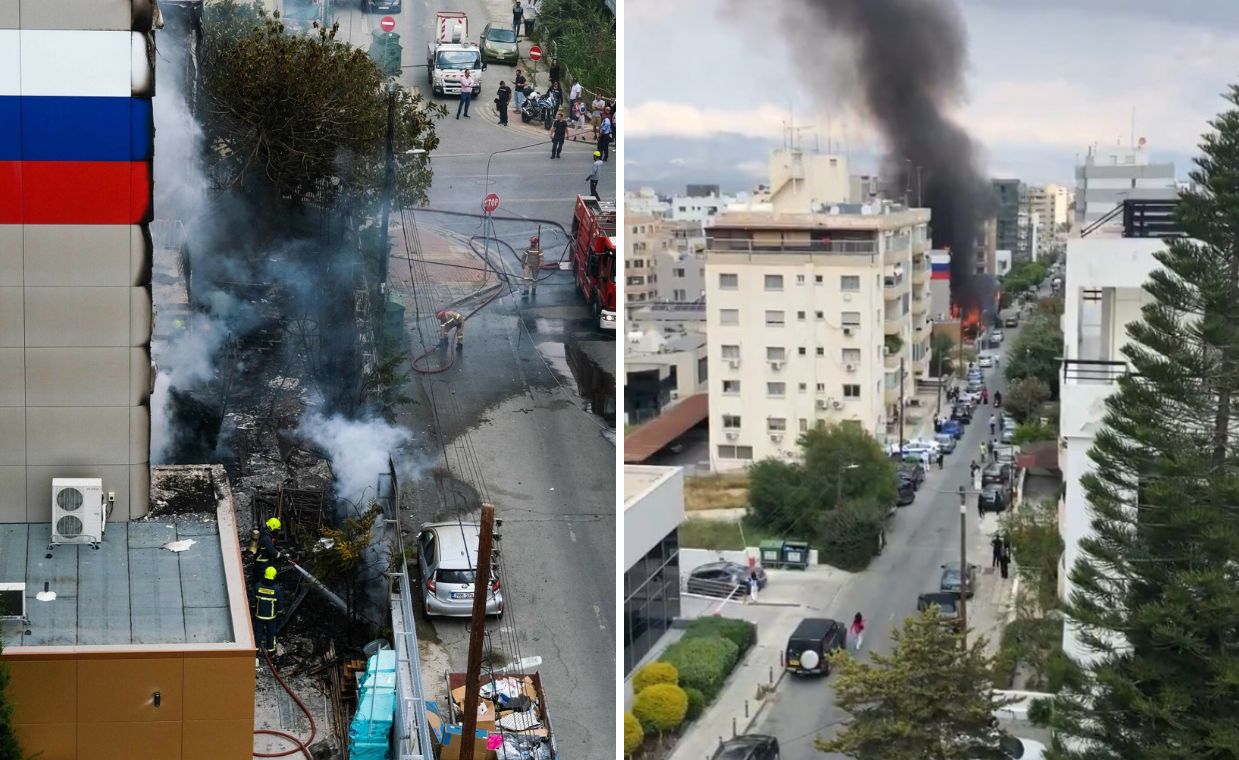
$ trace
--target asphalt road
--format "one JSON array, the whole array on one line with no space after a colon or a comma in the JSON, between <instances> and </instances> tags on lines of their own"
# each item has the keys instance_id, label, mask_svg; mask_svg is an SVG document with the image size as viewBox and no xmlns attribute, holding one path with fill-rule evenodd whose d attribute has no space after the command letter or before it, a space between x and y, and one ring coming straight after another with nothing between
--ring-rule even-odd
<instances>
[{"instance_id":1,"label":"asphalt road","mask_svg":"<svg viewBox=\"0 0 1239 760\"><path fill-rule=\"evenodd\" d=\"M506 295L469 320L466 349L447 373L417 377L400 420L417 434L417 445L400 454L422 477L405 481L402 494L410 543L423 522L469 514L480 496L489 496L497 506L507 609L504 619L487 623L492 646L508 656L539 656L559 752L565 757L609 760L615 756L614 732L616 497L614 432L579 399L563 356L566 343L605 341L613 358L615 342L597 332L567 272L555 272L540 284L536 301ZM502 196L493 231L519 250L532 234L541 233L547 260L557 259L568 238L551 223L570 229L576 193L586 192L592 150L569 142L560 160L551 161L545 135L517 127L505 128L475 111L472 119L454 119L456 99L439 99L452 113L437 124L442 146L430 156L434 172L429 208L476 214L487 191ZM490 17L500 21L507 2L467 0L446 6L406 0L402 13L395 16L407 66L422 66L435 9L466 11L474 39ZM453 669L464 669L468 634L463 620L434 619L433 634L447 648ZM483 233L482 220L422 210L411 212L419 227L437 227L465 237ZM342 37L364 47L382 14L362 14L357 7L337 7ZM511 79L511 67L491 65L484 76L483 103L489 103L499 79ZM418 87L425 85L425 68L406 68L403 80ZM601 185L604 197L615 197L614 162ZM445 460L452 474L446 479L427 469L428 462ZM505 252L504 261L515 270L515 258Z\"/></svg>"},{"instance_id":2,"label":"asphalt road","mask_svg":"<svg viewBox=\"0 0 1239 760\"><path fill-rule=\"evenodd\" d=\"M866 617L865 651L890 652L891 632L898 629L904 618L914 613L918 593L936 590L941 564L959 559L959 501L956 489L963 484L971 491L969 464L988 437L988 416L980 409L953 454L947 456L943 472L934 471L920 491L914 504L900 509L887 530L888 546L874 562L842 588L831 606L834 617L849 621L857 610ZM848 714L836 705L830 680L787 678L782 679L776 698L753 727L750 733L775 735L780 741L781 756L787 760L842 760L843 755L819 753L812 742L817 736L830 737L848 720ZM1001 368L984 371L990 392L1005 389ZM969 496L969 541L978 542L975 514L975 496ZM1002 355L1014 339L1016 331L1007 330ZM970 550L970 559L977 562Z\"/></svg>"}]
</instances>

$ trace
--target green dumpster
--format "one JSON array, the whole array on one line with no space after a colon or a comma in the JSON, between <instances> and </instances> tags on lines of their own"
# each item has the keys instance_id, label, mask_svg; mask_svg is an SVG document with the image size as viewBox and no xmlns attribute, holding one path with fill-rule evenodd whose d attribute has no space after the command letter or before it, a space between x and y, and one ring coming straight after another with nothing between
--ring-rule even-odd
<instances>
[{"instance_id":1,"label":"green dumpster","mask_svg":"<svg viewBox=\"0 0 1239 760\"><path fill-rule=\"evenodd\" d=\"M785 569L807 569L809 561L809 546L807 542L794 540L788 540L783 543L782 550L782 564Z\"/></svg>"},{"instance_id":2,"label":"green dumpster","mask_svg":"<svg viewBox=\"0 0 1239 760\"><path fill-rule=\"evenodd\" d=\"M766 540L759 543L759 551L760 561L763 566L769 568L781 568L783 560L782 556L783 546L783 541L779 540Z\"/></svg>"}]
</instances>

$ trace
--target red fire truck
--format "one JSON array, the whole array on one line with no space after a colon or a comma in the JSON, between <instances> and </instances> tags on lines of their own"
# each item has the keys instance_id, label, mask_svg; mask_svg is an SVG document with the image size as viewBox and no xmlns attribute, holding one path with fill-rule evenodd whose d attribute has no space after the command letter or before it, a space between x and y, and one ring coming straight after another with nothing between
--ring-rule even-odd
<instances>
[{"instance_id":1,"label":"red fire truck","mask_svg":"<svg viewBox=\"0 0 1239 760\"><path fill-rule=\"evenodd\" d=\"M615 203L602 202L592 197L577 196L572 229L572 266L577 286L593 313L599 327L604 330L616 331L616 252L615 241L617 217Z\"/></svg>"}]
</instances>

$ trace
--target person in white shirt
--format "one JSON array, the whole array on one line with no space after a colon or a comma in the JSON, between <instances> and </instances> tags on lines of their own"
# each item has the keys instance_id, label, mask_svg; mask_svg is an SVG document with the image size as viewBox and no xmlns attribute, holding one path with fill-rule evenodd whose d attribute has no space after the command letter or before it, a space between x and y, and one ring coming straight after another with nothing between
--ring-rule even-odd
<instances>
[{"instance_id":1,"label":"person in white shirt","mask_svg":"<svg viewBox=\"0 0 1239 760\"><path fill-rule=\"evenodd\" d=\"M579 100L582 96L582 91L583 89L578 80L574 79L573 85L570 89L569 102Z\"/></svg>"},{"instance_id":2,"label":"person in white shirt","mask_svg":"<svg viewBox=\"0 0 1239 760\"><path fill-rule=\"evenodd\" d=\"M474 85L474 80L470 71L466 69L460 79L460 98L456 118L457 119L461 118L462 108L464 117L469 118L469 105L471 101L472 93Z\"/></svg>"}]
</instances>

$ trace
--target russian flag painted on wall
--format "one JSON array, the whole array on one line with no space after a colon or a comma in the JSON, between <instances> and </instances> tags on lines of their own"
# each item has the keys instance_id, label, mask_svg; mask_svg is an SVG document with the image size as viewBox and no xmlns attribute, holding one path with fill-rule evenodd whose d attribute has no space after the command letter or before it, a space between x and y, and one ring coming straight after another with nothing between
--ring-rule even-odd
<instances>
[{"instance_id":1,"label":"russian flag painted on wall","mask_svg":"<svg viewBox=\"0 0 1239 760\"><path fill-rule=\"evenodd\" d=\"M931 274L931 280L950 280L950 258L949 254L930 254Z\"/></svg>"},{"instance_id":2,"label":"russian flag painted on wall","mask_svg":"<svg viewBox=\"0 0 1239 760\"><path fill-rule=\"evenodd\" d=\"M0 30L0 224L136 224L145 221L150 213L153 130L151 100L133 94L146 89L143 73L146 57L136 58L141 36L119 31Z\"/></svg>"}]
</instances>

